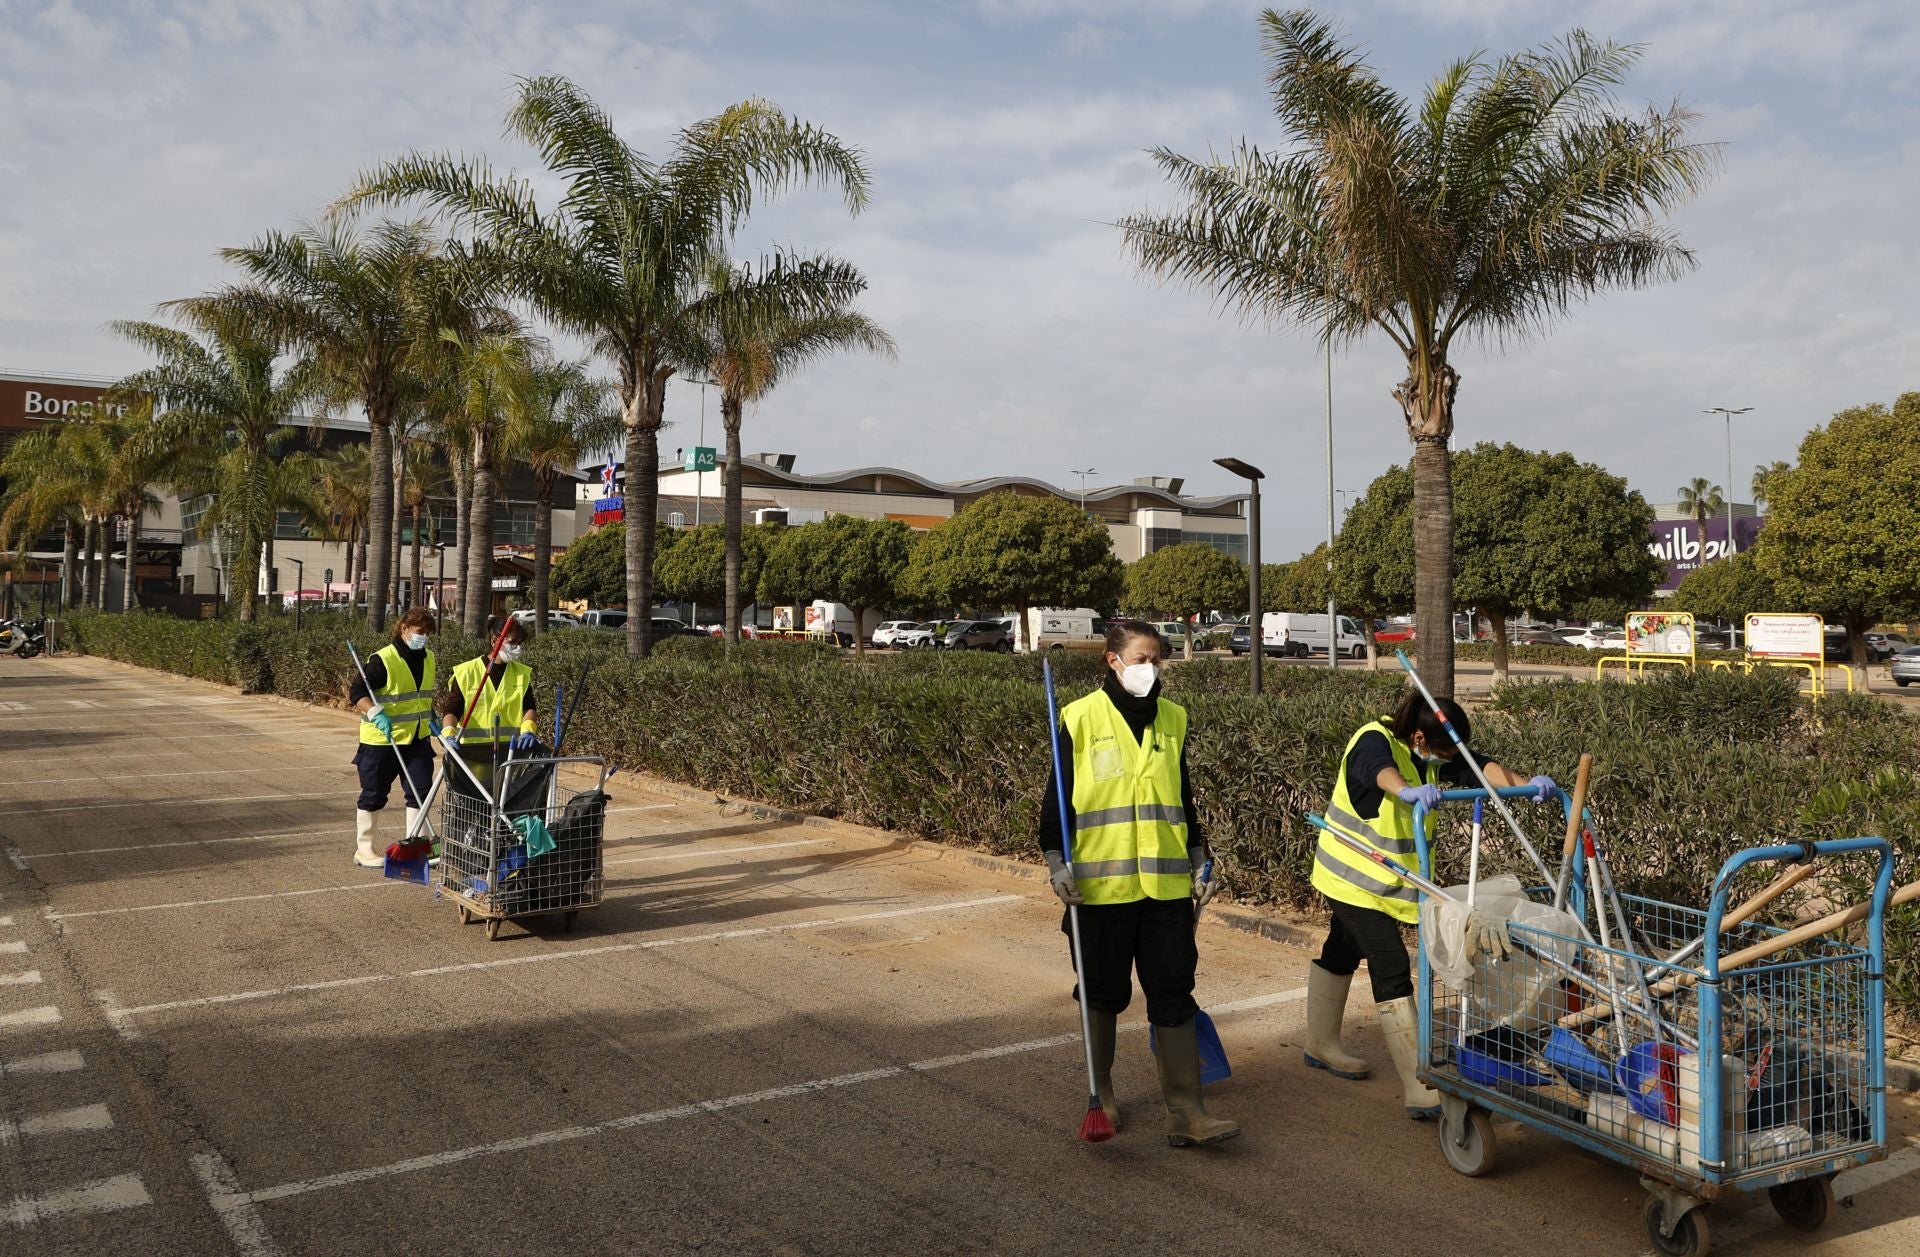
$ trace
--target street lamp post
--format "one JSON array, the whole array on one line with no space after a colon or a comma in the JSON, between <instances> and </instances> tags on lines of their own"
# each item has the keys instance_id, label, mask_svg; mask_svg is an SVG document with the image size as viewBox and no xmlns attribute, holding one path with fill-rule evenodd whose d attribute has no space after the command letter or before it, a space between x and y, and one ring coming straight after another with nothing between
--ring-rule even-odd
<instances>
[{"instance_id":1,"label":"street lamp post","mask_svg":"<svg viewBox=\"0 0 1920 1257\"><path fill-rule=\"evenodd\" d=\"M1086 501L1086 481L1088 476L1097 474L1097 469L1090 467L1086 469L1071 469L1071 472L1080 478L1080 507L1084 514Z\"/></svg>"},{"instance_id":2,"label":"street lamp post","mask_svg":"<svg viewBox=\"0 0 1920 1257\"><path fill-rule=\"evenodd\" d=\"M1715 407L1706 409L1703 413L1719 413L1725 417L1726 425L1727 480L1726 491L1726 504L1728 537L1725 557L1731 558L1735 551L1733 502L1735 493L1733 485L1733 462L1731 440L1731 421L1733 416L1749 413L1753 408L1749 406L1740 408Z\"/></svg>"},{"instance_id":3,"label":"street lamp post","mask_svg":"<svg viewBox=\"0 0 1920 1257\"><path fill-rule=\"evenodd\" d=\"M1250 616L1249 653L1252 661L1251 692L1256 698L1261 694L1264 651L1262 624L1260 536L1260 505L1259 490L1263 472L1240 459L1234 458L1220 458L1213 461L1228 471L1247 480L1251 486L1248 514L1248 541Z\"/></svg>"}]
</instances>

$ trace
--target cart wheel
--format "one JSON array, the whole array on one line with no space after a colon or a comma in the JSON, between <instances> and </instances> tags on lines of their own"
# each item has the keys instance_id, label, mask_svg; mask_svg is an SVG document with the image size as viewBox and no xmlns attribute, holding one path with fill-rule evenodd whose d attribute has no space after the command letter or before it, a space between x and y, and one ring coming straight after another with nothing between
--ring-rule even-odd
<instances>
[{"instance_id":1,"label":"cart wheel","mask_svg":"<svg viewBox=\"0 0 1920 1257\"><path fill-rule=\"evenodd\" d=\"M1670 1257L1699 1257L1707 1252L1712 1242L1705 1207L1691 1209L1681 1218L1670 1236L1661 1234L1664 1218L1664 1207L1659 1197L1649 1196L1643 1214L1644 1229L1655 1250Z\"/></svg>"},{"instance_id":2,"label":"cart wheel","mask_svg":"<svg viewBox=\"0 0 1920 1257\"><path fill-rule=\"evenodd\" d=\"M1497 1161L1497 1143L1489 1112L1478 1108L1468 1108L1459 1127L1444 1118L1438 1123L1438 1136L1441 1150L1448 1164L1463 1176L1478 1177L1490 1171Z\"/></svg>"},{"instance_id":3,"label":"cart wheel","mask_svg":"<svg viewBox=\"0 0 1920 1257\"><path fill-rule=\"evenodd\" d=\"M496 941L499 935L502 921L499 917L488 918L486 925L486 937L488 941Z\"/></svg>"},{"instance_id":4,"label":"cart wheel","mask_svg":"<svg viewBox=\"0 0 1920 1257\"><path fill-rule=\"evenodd\" d=\"M1834 1209L1835 1199L1831 1175L1824 1175L1772 1186L1768 1190L1769 1199L1781 1219L1791 1228L1809 1232L1817 1230L1829 1220Z\"/></svg>"},{"instance_id":5,"label":"cart wheel","mask_svg":"<svg viewBox=\"0 0 1920 1257\"><path fill-rule=\"evenodd\" d=\"M566 911L563 917L563 931L567 933L573 932L574 927L577 916L577 911Z\"/></svg>"},{"instance_id":6,"label":"cart wheel","mask_svg":"<svg viewBox=\"0 0 1920 1257\"><path fill-rule=\"evenodd\" d=\"M464 926L471 924L474 918L470 910L464 905L459 906L459 920L461 925Z\"/></svg>"}]
</instances>

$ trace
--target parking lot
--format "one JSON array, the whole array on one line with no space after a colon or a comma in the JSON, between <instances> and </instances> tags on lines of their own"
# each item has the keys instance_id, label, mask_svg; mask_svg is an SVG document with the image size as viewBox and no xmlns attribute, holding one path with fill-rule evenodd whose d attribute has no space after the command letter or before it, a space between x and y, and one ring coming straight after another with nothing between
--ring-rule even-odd
<instances>
[{"instance_id":1,"label":"parking lot","mask_svg":"<svg viewBox=\"0 0 1920 1257\"><path fill-rule=\"evenodd\" d=\"M445 1254L491 1251L693 1253L1401 1253L1414 1244L1435 1252L1641 1253L1640 1188L1630 1172L1503 1124L1501 1167L1485 1180L1460 1179L1440 1161L1432 1127L1406 1122L1390 1082L1338 1083L1301 1066L1305 953L1214 923L1202 928L1201 1001L1217 1017L1236 1071L1209 1099L1247 1133L1213 1151L1166 1148L1138 1002L1122 1022L1120 1139L1094 1147L1074 1141L1084 1097L1059 911L1041 884L851 826L801 825L616 776L608 825L608 901L572 934L510 927L492 944L426 890L351 866L353 720L81 657L0 662L0 1250L10 1254ZM1907 1097L1892 1105L1896 1156L1840 1180L1852 1200L1811 1251L1865 1257L1915 1252L1919 1119ZM1714 1226L1728 1252L1809 1252L1761 1201L1719 1209ZM1361 994L1348 1010L1350 1042L1384 1072L1385 1052Z\"/></svg>"}]
</instances>

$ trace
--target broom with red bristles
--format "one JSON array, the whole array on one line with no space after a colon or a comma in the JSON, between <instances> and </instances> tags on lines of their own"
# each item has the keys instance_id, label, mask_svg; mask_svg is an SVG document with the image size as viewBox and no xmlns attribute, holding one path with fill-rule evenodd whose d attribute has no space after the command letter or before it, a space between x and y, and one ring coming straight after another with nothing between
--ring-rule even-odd
<instances>
[{"instance_id":1,"label":"broom with red bristles","mask_svg":"<svg viewBox=\"0 0 1920 1257\"><path fill-rule=\"evenodd\" d=\"M1077 906L1068 904L1069 931L1074 968L1079 980L1079 1004L1083 1046L1089 1090L1088 1108L1077 1136L1085 1142L1102 1142L1114 1137L1115 1130L1100 1100L1091 1037L1090 1019ZM1049 719L1049 741L1057 805L1060 817L1063 861L1072 873L1071 828L1059 756L1058 737L1059 724L1051 662L1042 664Z\"/></svg>"}]
</instances>

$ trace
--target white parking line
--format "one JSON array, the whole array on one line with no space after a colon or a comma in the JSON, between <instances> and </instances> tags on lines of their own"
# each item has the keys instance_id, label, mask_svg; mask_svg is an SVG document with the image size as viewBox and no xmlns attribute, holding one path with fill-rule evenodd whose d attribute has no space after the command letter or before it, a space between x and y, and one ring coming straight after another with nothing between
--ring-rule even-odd
<instances>
[{"instance_id":1,"label":"white parking line","mask_svg":"<svg viewBox=\"0 0 1920 1257\"><path fill-rule=\"evenodd\" d=\"M178 803L201 807L213 804L262 801L272 801L343 797L350 792L344 789L324 792L302 793L285 793L255 796L231 796L208 798L151 799L147 800L75 805L50 808L33 807L0 811L0 816L19 815L37 816L71 812L131 808L148 808Z\"/></svg>"},{"instance_id":2,"label":"white parking line","mask_svg":"<svg viewBox=\"0 0 1920 1257\"><path fill-rule=\"evenodd\" d=\"M84 1068L84 1058L78 1050L62 1050L0 1062L0 1077L74 1072Z\"/></svg>"},{"instance_id":3,"label":"white parking line","mask_svg":"<svg viewBox=\"0 0 1920 1257\"><path fill-rule=\"evenodd\" d=\"M277 1257L283 1251L271 1237L257 1208L244 1198L231 1165L218 1153L199 1153L190 1158L192 1167L209 1201L241 1257Z\"/></svg>"},{"instance_id":4,"label":"white parking line","mask_svg":"<svg viewBox=\"0 0 1920 1257\"><path fill-rule=\"evenodd\" d=\"M824 845L828 840L796 840L777 843L750 845L713 849L688 849L669 854L605 860L607 866L615 865L692 859L707 856L761 852L813 845Z\"/></svg>"},{"instance_id":5,"label":"white parking line","mask_svg":"<svg viewBox=\"0 0 1920 1257\"><path fill-rule=\"evenodd\" d=\"M298 765L284 765L264 763L245 768L157 773L116 773L100 779L115 781L134 779L149 780L216 775L260 774L291 771L339 770L349 766L338 761L322 764ZM58 783L67 784L91 779L72 774L62 776L14 781L10 785L45 784Z\"/></svg>"},{"instance_id":6,"label":"white parking line","mask_svg":"<svg viewBox=\"0 0 1920 1257\"><path fill-rule=\"evenodd\" d=\"M30 1027L57 1024L62 1020L58 1007L48 1005L8 1014L0 1014L0 1030L20 1029Z\"/></svg>"},{"instance_id":7,"label":"white parking line","mask_svg":"<svg viewBox=\"0 0 1920 1257\"><path fill-rule=\"evenodd\" d=\"M28 862L59 857L152 850L244 842L253 842L284 838L350 835L353 831L347 827L323 830L288 831L224 838L211 838L183 841L88 848L40 853L21 857Z\"/></svg>"},{"instance_id":8,"label":"white parking line","mask_svg":"<svg viewBox=\"0 0 1920 1257\"><path fill-rule=\"evenodd\" d=\"M264 1203L413 1172L431 1170L475 1158L512 1153L685 1118L705 1115L883 1080L933 1072L981 1061L1067 1046L1080 1040L1076 1032L982 1048L957 1054L809 1080L753 1092L693 1102L610 1119L596 1123L563 1127L362 1169L327 1175L253 1191L231 1191L213 1200L215 1211L225 1217ZM1305 998L1303 989L1271 994L1219 1007L1217 1011L1264 1008Z\"/></svg>"},{"instance_id":9,"label":"white parking line","mask_svg":"<svg viewBox=\"0 0 1920 1257\"><path fill-rule=\"evenodd\" d=\"M109 1020L125 1035L129 1019L150 1013L216 1006L395 980L430 977L561 960L567 960L773 935L867 921L956 912L1023 901L1021 895L999 895L977 899L924 905L836 917L590 947L419 969L402 973L381 973L285 987L179 1000L127 1008L104 1005Z\"/></svg>"},{"instance_id":10,"label":"white parking line","mask_svg":"<svg viewBox=\"0 0 1920 1257\"><path fill-rule=\"evenodd\" d=\"M47 920L64 921L82 918L173 909L199 907L350 891L378 889L410 884L401 880L382 879L362 883L190 901L182 901L65 913L47 913Z\"/></svg>"},{"instance_id":11,"label":"white parking line","mask_svg":"<svg viewBox=\"0 0 1920 1257\"><path fill-rule=\"evenodd\" d=\"M0 986L15 986L38 985L42 983L42 976L39 970L28 970L20 973L0 975Z\"/></svg>"},{"instance_id":12,"label":"white parking line","mask_svg":"<svg viewBox=\"0 0 1920 1257\"><path fill-rule=\"evenodd\" d=\"M18 1143L22 1138L64 1134L81 1133L112 1128L113 1122L106 1105L96 1103L14 1121L0 1119L0 1147Z\"/></svg>"},{"instance_id":13,"label":"white parking line","mask_svg":"<svg viewBox=\"0 0 1920 1257\"><path fill-rule=\"evenodd\" d=\"M22 940L13 940L15 941L0 942L0 955L12 955L25 954L28 950L28 944Z\"/></svg>"},{"instance_id":14,"label":"white parking line","mask_svg":"<svg viewBox=\"0 0 1920 1257\"><path fill-rule=\"evenodd\" d=\"M17 1198L8 1206L0 1207L0 1221L14 1226L26 1226L64 1215L108 1212L149 1204L151 1199L138 1174L126 1174L37 1198Z\"/></svg>"},{"instance_id":15,"label":"white parking line","mask_svg":"<svg viewBox=\"0 0 1920 1257\"><path fill-rule=\"evenodd\" d=\"M14 918L10 915L0 916L0 927L11 927L14 923Z\"/></svg>"}]
</instances>

